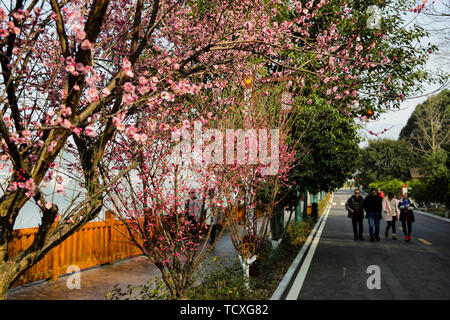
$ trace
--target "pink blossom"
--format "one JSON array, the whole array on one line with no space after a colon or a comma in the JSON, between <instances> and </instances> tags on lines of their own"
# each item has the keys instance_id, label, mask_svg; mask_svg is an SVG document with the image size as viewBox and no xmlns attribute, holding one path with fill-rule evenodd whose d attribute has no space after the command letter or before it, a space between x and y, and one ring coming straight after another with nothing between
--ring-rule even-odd
<instances>
[{"instance_id":1,"label":"pink blossom","mask_svg":"<svg viewBox=\"0 0 450 320\"><path fill-rule=\"evenodd\" d=\"M37 17L38 16L39 16L42 10L43 9L39 7L35 7L33 10L33 11Z\"/></svg>"},{"instance_id":2,"label":"pink blossom","mask_svg":"<svg viewBox=\"0 0 450 320\"><path fill-rule=\"evenodd\" d=\"M90 103L93 102L97 102L99 99L99 97L97 89L93 88L90 88L87 93L87 99Z\"/></svg>"},{"instance_id":3,"label":"pink blossom","mask_svg":"<svg viewBox=\"0 0 450 320\"><path fill-rule=\"evenodd\" d=\"M132 67L131 63L127 58L123 58L123 60L121 61L123 61L122 65L123 69L128 69Z\"/></svg>"},{"instance_id":4,"label":"pink blossom","mask_svg":"<svg viewBox=\"0 0 450 320\"><path fill-rule=\"evenodd\" d=\"M17 190L17 182L13 182L9 188L8 189L9 191L13 191Z\"/></svg>"},{"instance_id":5,"label":"pink blossom","mask_svg":"<svg viewBox=\"0 0 450 320\"><path fill-rule=\"evenodd\" d=\"M108 88L104 88L102 91L102 95L105 97L109 96L111 93L111 92Z\"/></svg>"},{"instance_id":6,"label":"pink blossom","mask_svg":"<svg viewBox=\"0 0 450 320\"><path fill-rule=\"evenodd\" d=\"M66 69L67 72L71 73L75 72L75 65L71 64L69 65L67 65L65 69Z\"/></svg>"},{"instance_id":7,"label":"pink blossom","mask_svg":"<svg viewBox=\"0 0 450 320\"><path fill-rule=\"evenodd\" d=\"M134 87L130 82L126 82L124 85L124 88L125 92L130 93L134 93L135 89L135 85Z\"/></svg>"},{"instance_id":8,"label":"pink blossom","mask_svg":"<svg viewBox=\"0 0 450 320\"><path fill-rule=\"evenodd\" d=\"M0 22L2 22L6 20L7 19L7 15L5 9L2 7L0 7Z\"/></svg>"},{"instance_id":9,"label":"pink blossom","mask_svg":"<svg viewBox=\"0 0 450 320\"><path fill-rule=\"evenodd\" d=\"M168 91L163 91L161 94L161 98L164 100L173 102L174 100L174 96L167 92Z\"/></svg>"},{"instance_id":10,"label":"pink blossom","mask_svg":"<svg viewBox=\"0 0 450 320\"><path fill-rule=\"evenodd\" d=\"M120 122L121 123L117 123L116 126L117 130L122 131L126 130L125 129L125 125L124 124Z\"/></svg>"},{"instance_id":11,"label":"pink blossom","mask_svg":"<svg viewBox=\"0 0 450 320\"><path fill-rule=\"evenodd\" d=\"M131 63L127 58L123 58L122 66L125 74L126 75L131 78L135 76L134 75L131 69L132 67Z\"/></svg>"},{"instance_id":12,"label":"pink blossom","mask_svg":"<svg viewBox=\"0 0 450 320\"><path fill-rule=\"evenodd\" d=\"M140 134L139 141L144 142L148 139L148 136L145 134Z\"/></svg>"},{"instance_id":13,"label":"pink blossom","mask_svg":"<svg viewBox=\"0 0 450 320\"><path fill-rule=\"evenodd\" d=\"M86 38L86 32L82 30L77 30L76 35L76 41L80 43Z\"/></svg>"},{"instance_id":14,"label":"pink blossom","mask_svg":"<svg viewBox=\"0 0 450 320\"><path fill-rule=\"evenodd\" d=\"M80 128L75 127L72 129L72 133L73 131L77 136L81 136L80 135L82 131L82 129Z\"/></svg>"},{"instance_id":15,"label":"pink blossom","mask_svg":"<svg viewBox=\"0 0 450 320\"><path fill-rule=\"evenodd\" d=\"M58 194L65 194L64 190L64 186L62 184L58 184L56 187L56 190Z\"/></svg>"},{"instance_id":16,"label":"pink blossom","mask_svg":"<svg viewBox=\"0 0 450 320\"><path fill-rule=\"evenodd\" d=\"M9 31L6 29L0 29L0 37L5 37L9 35Z\"/></svg>"},{"instance_id":17,"label":"pink blossom","mask_svg":"<svg viewBox=\"0 0 450 320\"><path fill-rule=\"evenodd\" d=\"M28 139L29 138L31 137L31 132L28 130L26 129L22 131L22 135L23 137Z\"/></svg>"},{"instance_id":18,"label":"pink blossom","mask_svg":"<svg viewBox=\"0 0 450 320\"><path fill-rule=\"evenodd\" d=\"M134 76L134 74L131 69L124 69L124 71L125 75L131 78L135 77Z\"/></svg>"},{"instance_id":19,"label":"pink blossom","mask_svg":"<svg viewBox=\"0 0 450 320\"><path fill-rule=\"evenodd\" d=\"M127 105L134 103L137 99L137 96L132 94L125 93L123 96L123 102L126 106Z\"/></svg>"},{"instance_id":20,"label":"pink blossom","mask_svg":"<svg viewBox=\"0 0 450 320\"><path fill-rule=\"evenodd\" d=\"M90 126L88 126L84 131L84 132L87 136L94 137L97 135L96 130Z\"/></svg>"},{"instance_id":21,"label":"pink blossom","mask_svg":"<svg viewBox=\"0 0 450 320\"><path fill-rule=\"evenodd\" d=\"M82 43L81 45L81 49L84 50L88 50L93 49L93 45L89 40L85 39Z\"/></svg>"},{"instance_id":22,"label":"pink blossom","mask_svg":"<svg viewBox=\"0 0 450 320\"><path fill-rule=\"evenodd\" d=\"M129 136L134 136L137 132L137 130L135 126L132 125L130 126L126 129L126 134Z\"/></svg>"},{"instance_id":23,"label":"pink blossom","mask_svg":"<svg viewBox=\"0 0 450 320\"><path fill-rule=\"evenodd\" d=\"M67 129L70 129L72 124L71 121L67 120L69 119L64 119L63 123L63 127Z\"/></svg>"}]
</instances>

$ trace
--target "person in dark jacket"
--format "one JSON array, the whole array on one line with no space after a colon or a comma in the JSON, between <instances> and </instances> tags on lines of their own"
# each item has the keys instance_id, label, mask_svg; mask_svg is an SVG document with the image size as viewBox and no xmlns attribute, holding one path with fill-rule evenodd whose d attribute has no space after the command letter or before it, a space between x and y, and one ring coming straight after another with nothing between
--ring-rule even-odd
<instances>
[{"instance_id":1,"label":"person in dark jacket","mask_svg":"<svg viewBox=\"0 0 450 320\"><path fill-rule=\"evenodd\" d=\"M347 201L345 207L348 211L349 215L352 219L353 230L354 234L354 240L364 240L363 235L363 225L364 213L363 204L364 198L360 194L360 190L356 189L354 193ZM359 226L359 231L358 229Z\"/></svg>"},{"instance_id":2,"label":"person in dark jacket","mask_svg":"<svg viewBox=\"0 0 450 320\"><path fill-rule=\"evenodd\" d=\"M402 227L405 237L405 241L409 241L411 239L412 225L412 224L415 220L414 214L412 208L411 210L412 205L407 193L405 193L400 201L398 206L400 210L400 220L402 223Z\"/></svg>"},{"instance_id":3,"label":"person in dark jacket","mask_svg":"<svg viewBox=\"0 0 450 320\"><path fill-rule=\"evenodd\" d=\"M378 242L380 239L379 234L380 224L382 209L382 199L377 193L376 189L372 188L369 195L364 199L363 206L366 213L366 218L368 219L369 225L370 241L374 241L376 239ZM374 225L375 227L375 233L374 230Z\"/></svg>"}]
</instances>

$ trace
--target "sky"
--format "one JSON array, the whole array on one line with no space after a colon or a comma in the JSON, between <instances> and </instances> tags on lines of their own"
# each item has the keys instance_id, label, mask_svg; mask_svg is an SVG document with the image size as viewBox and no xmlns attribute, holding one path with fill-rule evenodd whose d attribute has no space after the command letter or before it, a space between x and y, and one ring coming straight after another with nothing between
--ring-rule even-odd
<instances>
[{"instance_id":1,"label":"sky","mask_svg":"<svg viewBox=\"0 0 450 320\"><path fill-rule=\"evenodd\" d=\"M401 129L405 126L410 116L417 105L425 101L431 95L438 94L437 90L442 86L438 84L436 85L426 85L423 95L427 96L415 97L408 97L405 101L401 103L400 109L392 110L384 114L377 120L366 123L365 130L359 130L360 135L364 140L360 142L360 147L364 147L368 145L368 140L389 138L387 139L398 139ZM414 23L418 24L431 32L430 37L424 41L438 45L439 49L438 53L432 53L427 64L428 69L432 71L443 71L450 74L450 39L446 37L447 33L442 32L443 27L449 29L450 18L439 20L433 19L423 13L417 14L410 13L408 17L407 21L413 20ZM449 0L441 0L434 3L439 12L448 11ZM377 137L370 135L368 131L381 132L386 128L389 130ZM450 88L450 86L447 84L446 88Z\"/></svg>"}]
</instances>

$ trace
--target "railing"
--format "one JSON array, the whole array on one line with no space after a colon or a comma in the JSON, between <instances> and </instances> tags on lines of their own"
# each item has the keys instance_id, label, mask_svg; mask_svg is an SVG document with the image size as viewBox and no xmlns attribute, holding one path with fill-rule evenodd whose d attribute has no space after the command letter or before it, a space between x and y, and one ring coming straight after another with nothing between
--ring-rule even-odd
<instances>
[{"instance_id":1,"label":"railing","mask_svg":"<svg viewBox=\"0 0 450 320\"><path fill-rule=\"evenodd\" d=\"M65 274L69 265L76 265L82 269L93 267L98 265L109 264L117 260L141 254L140 250L125 238L127 231L124 224L118 220L107 219L107 221L95 222L88 223L78 231L52 250L39 262L24 273L13 285L13 287L40 280L53 278L52 279L56 280L58 276ZM29 247L33 240L38 228L28 228L28 229L13 230L13 240L9 248L9 256L13 257Z\"/></svg>"},{"instance_id":2,"label":"railing","mask_svg":"<svg viewBox=\"0 0 450 320\"><path fill-rule=\"evenodd\" d=\"M128 234L125 226L121 221L113 219L113 215L107 213L107 217L106 221L96 222L89 222L78 231L47 253L44 258L28 270L20 277L15 281L12 287L16 287L29 283L41 280L50 279L56 280L59 276L67 273L67 268L72 265L78 266L81 270L100 265L113 263L114 261L134 256L141 254L141 251L128 240L124 235ZM13 239L9 247L9 256L12 258L28 248L33 241L38 228L28 228L13 231ZM243 221L244 208L236 208L235 215L236 218ZM258 211L258 215L262 214Z\"/></svg>"},{"instance_id":3,"label":"railing","mask_svg":"<svg viewBox=\"0 0 450 320\"><path fill-rule=\"evenodd\" d=\"M141 251L126 238L127 232L125 225L120 220L114 220L112 215L109 214L106 221L96 222L89 222L79 230L59 245L48 252L42 260L29 269L20 277L15 281L12 288L36 281L48 279L56 280L59 276L67 273L67 268L72 265L76 265L81 269L85 269L96 266L106 264L110 264L117 260L123 259L141 254ZM28 248L33 241L38 228L28 228L13 231L13 239L9 247L9 256L12 258ZM244 222L244 207L234 208L234 216L240 223ZM264 213L259 208L257 211L257 217L261 217Z\"/></svg>"}]
</instances>

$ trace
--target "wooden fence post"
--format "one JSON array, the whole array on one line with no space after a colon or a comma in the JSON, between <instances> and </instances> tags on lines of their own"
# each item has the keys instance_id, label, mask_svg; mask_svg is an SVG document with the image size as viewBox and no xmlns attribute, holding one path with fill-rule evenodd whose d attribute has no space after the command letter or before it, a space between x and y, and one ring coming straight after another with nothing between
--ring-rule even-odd
<instances>
[{"instance_id":1,"label":"wooden fence post","mask_svg":"<svg viewBox=\"0 0 450 320\"><path fill-rule=\"evenodd\" d=\"M106 211L105 216L105 221L107 224L107 237L106 235L107 241L107 256L109 257L108 262L108 264L112 264L115 260L114 253L114 248L112 238L114 223L114 213L110 211Z\"/></svg>"},{"instance_id":2,"label":"wooden fence post","mask_svg":"<svg viewBox=\"0 0 450 320\"><path fill-rule=\"evenodd\" d=\"M52 280L55 281L57 280L59 275L58 268L58 259L60 251L60 244L54 248L53 249L53 256L52 275ZM55 219L53 226L53 228L55 228L59 222L60 218L59 213L58 213Z\"/></svg>"}]
</instances>

